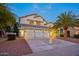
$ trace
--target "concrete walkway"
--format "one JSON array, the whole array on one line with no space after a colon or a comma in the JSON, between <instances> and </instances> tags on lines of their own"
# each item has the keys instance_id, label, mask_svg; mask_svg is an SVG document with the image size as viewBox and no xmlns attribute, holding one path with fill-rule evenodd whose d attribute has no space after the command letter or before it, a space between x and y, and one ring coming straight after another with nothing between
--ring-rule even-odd
<instances>
[{"instance_id":1,"label":"concrete walkway","mask_svg":"<svg viewBox=\"0 0 79 59\"><path fill-rule=\"evenodd\" d=\"M70 42L62 40L56 39L54 43L51 45L44 40L46 39L34 39L32 40L27 40L27 41L33 52L33 54L29 54L29 55L42 56L52 56L57 55L55 56L66 55L79 55L78 51L79 53L79 45L75 43Z\"/></svg>"}]
</instances>

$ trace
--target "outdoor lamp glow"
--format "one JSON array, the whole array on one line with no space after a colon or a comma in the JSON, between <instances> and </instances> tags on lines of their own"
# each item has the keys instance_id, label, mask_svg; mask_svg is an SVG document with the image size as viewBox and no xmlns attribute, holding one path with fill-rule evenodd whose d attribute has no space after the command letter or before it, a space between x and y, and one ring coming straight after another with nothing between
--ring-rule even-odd
<instances>
[{"instance_id":1,"label":"outdoor lamp glow","mask_svg":"<svg viewBox=\"0 0 79 59\"><path fill-rule=\"evenodd\" d=\"M24 30L20 30L20 37L24 37Z\"/></svg>"},{"instance_id":2,"label":"outdoor lamp glow","mask_svg":"<svg viewBox=\"0 0 79 59\"><path fill-rule=\"evenodd\" d=\"M49 40L50 44L52 44L56 36L56 30L54 28L50 33L50 42Z\"/></svg>"}]
</instances>

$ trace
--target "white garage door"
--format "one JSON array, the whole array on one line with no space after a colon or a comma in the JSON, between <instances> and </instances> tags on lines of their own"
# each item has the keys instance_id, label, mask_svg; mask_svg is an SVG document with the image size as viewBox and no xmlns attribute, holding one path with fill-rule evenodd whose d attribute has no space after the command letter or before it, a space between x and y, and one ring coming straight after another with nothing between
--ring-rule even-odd
<instances>
[{"instance_id":1,"label":"white garage door","mask_svg":"<svg viewBox=\"0 0 79 59\"><path fill-rule=\"evenodd\" d=\"M35 34L35 39L43 39L44 37L44 32L40 30L36 30L34 34Z\"/></svg>"},{"instance_id":2,"label":"white garage door","mask_svg":"<svg viewBox=\"0 0 79 59\"><path fill-rule=\"evenodd\" d=\"M48 32L44 32L41 30L26 30L25 33L25 39L30 39L28 40L35 39L46 39L47 38L48 40L49 36L49 33Z\"/></svg>"},{"instance_id":3,"label":"white garage door","mask_svg":"<svg viewBox=\"0 0 79 59\"><path fill-rule=\"evenodd\" d=\"M34 39L34 30L26 30L25 35L25 39Z\"/></svg>"}]
</instances>

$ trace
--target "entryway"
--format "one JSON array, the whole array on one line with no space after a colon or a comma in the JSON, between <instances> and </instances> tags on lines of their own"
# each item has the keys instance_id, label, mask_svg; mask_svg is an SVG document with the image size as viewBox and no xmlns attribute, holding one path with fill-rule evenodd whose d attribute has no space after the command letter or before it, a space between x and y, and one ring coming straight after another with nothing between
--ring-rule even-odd
<instances>
[{"instance_id":1,"label":"entryway","mask_svg":"<svg viewBox=\"0 0 79 59\"><path fill-rule=\"evenodd\" d=\"M67 37L70 37L70 31L67 31Z\"/></svg>"}]
</instances>

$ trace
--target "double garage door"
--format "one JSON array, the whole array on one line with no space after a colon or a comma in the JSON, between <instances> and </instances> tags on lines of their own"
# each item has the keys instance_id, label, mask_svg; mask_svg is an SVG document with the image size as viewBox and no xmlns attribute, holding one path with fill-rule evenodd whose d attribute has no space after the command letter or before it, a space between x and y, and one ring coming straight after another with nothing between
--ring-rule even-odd
<instances>
[{"instance_id":1,"label":"double garage door","mask_svg":"<svg viewBox=\"0 0 79 59\"><path fill-rule=\"evenodd\" d=\"M40 39L49 38L49 33L48 32L44 32L40 30L25 30L25 39Z\"/></svg>"}]
</instances>

